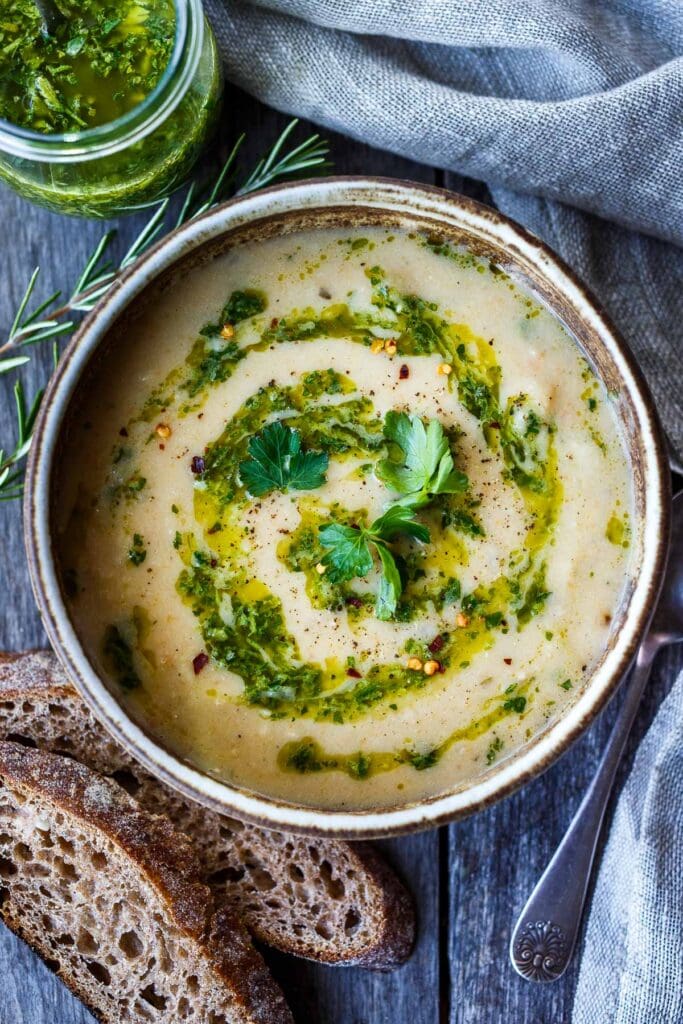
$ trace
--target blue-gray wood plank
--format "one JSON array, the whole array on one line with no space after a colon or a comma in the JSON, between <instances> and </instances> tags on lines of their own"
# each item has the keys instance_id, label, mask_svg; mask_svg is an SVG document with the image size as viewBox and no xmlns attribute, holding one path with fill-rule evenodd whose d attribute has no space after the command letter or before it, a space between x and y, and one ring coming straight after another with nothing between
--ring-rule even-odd
<instances>
[{"instance_id":1,"label":"blue-gray wood plank","mask_svg":"<svg viewBox=\"0 0 683 1024\"><path fill-rule=\"evenodd\" d=\"M513 920L562 834L594 768L614 710L609 709L582 740L555 767L523 791L486 812L450 827L384 843L386 852L414 890L419 913L419 941L410 962L394 974L382 975L354 969L326 968L278 955L266 954L300 1024L570 1024L575 968L553 986L541 988L522 982L507 964L507 945ZM8 328L32 267L41 264L40 298L60 287L67 291L103 229L102 223L71 220L36 209L3 188L0 192L0 233L3 249L0 283L0 337ZM0 1024L85 1024L93 1018L19 939L0 926ZM19 504L0 504L0 648L18 650L46 643L32 597L24 557ZM340 173L374 173L448 185L482 198L484 187L335 136L331 137L335 169ZM216 165L241 129L249 132L243 154L245 167L271 143L286 119L231 89L211 161ZM660 660L630 747L633 751L682 658L671 653ZM8 378L0 379L0 439L5 442L14 429L13 405ZM50 361L47 350L34 352L34 362L24 375L28 390L45 381ZM116 247L121 253L145 220L142 216L120 221Z\"/></svg>"}]
</instances>

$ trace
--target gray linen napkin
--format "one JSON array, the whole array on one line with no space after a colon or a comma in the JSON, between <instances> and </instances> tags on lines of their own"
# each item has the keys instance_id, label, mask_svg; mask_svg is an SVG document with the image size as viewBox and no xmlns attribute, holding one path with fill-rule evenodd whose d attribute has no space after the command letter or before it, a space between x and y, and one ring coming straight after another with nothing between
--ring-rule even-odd
<instances>
[{"instance_id":1,"label":"gray linen napkin","mask_svg":"<svg viewBox=\"0 0 683 1024\"><path fill-rule=\"evenodd\" d=\"M486 181L498 207L547 241L590 284L634 350L654 392L662 420L680 456L683 452L683 124L683 0L409 0L204 0L216 31L229 78L267 103L391 151ZM682 675L663 705L641 749L619 803L596 888L574 1010L574 1024L679 1024L683 1019L683 968L679 941L671 943L666 934L683 935L683 854L671 826L683 820Z\"/></svg>"},{"instance_id":2,"label":"gray linen napkin","mask_svg":"<svg viewBox=\"0 0 683 1024\"><path fill-rule=\"evenodd\" d=\"M608 842L602 860L587 927L574 1006L573 1024L679 1024L683 1019L683 958L680 951L683 932L683 846L679 838L683 808L683 673L661 706L636 755L632 769L618 800Z\"/></svg>"},{"instance_id":3,"label":"gray linen napkin","mask_svg":"<svg viewBox=\"0 0 683 1024\"><path fill-rule=\"evenodd\" d=\"M683 311L683 171L683 0L424 0L206 0L229 78L267 103L391 151L486 181L499 208L548 241L590 284L635 351L655 393L663 421L679 454L683 456L683 347L680 340Z\"/></svg>"}]
</instances>

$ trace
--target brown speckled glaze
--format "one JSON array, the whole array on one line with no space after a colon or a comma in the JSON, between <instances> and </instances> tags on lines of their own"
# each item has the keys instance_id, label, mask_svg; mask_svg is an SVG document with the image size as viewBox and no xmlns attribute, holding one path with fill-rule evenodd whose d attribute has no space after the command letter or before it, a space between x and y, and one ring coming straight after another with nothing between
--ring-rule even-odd
<instances>
[{"instance_id":1,"label":"brown speckled glaze","mask_svg":"<svg viewBox=\"0 0 683 1024\"><path fill-rule=\"evenodd\" d=\"M203 804L262 825L310 834L329 834L354 838L395 834L432 826L478 811L516 790L551 765L587 727L614 692L631 661L656 604L668 550L671 496L666 449L653 400L632 354L594 298L551 250L519 225L473 200L439 189L383 178L337 177L280 186L224 204L164 238L114 284L94 313L88 315L66 350L42 404L29 463L24 513L27 550L34 592L53 647L73 682L108 730L160 779ZM431 798L382 809L350 812L305 808L255 794L212 778L163 749L129 717L90 665L75 634L59 586L51 542L52 510L59 496L53 493L52 466L70 455L69 415L106 345L112 323L135 316L141 305L193 267L209 261L226 249L281 234L321 227L363 228L371 225L421 231L439 240L466 245L475 254L496 263L545 304L567 326L611 394L633 470L635 566L607 646L598 665L566 713L478 779Z\"/></svg>"}]
</instances>

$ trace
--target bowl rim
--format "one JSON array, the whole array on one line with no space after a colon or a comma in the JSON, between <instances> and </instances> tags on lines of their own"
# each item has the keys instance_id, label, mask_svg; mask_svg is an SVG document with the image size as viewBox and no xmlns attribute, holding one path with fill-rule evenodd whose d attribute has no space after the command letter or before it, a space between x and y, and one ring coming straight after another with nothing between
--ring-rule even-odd
<instances>
[{"instance_id":1,"label":"bowl rim","mask_svg":"<svg viewBox=\"0 0 683 1024\"><path fill-rule=\"evenodd\" d=\"M671 502L667 452L654 401L633 354L596 299L572 271L544 242L503 214L469 198L434 186L377 176L333 176L283 184L232 199L165 235L116 280L92 313L86 316L68 345L48 385L37 420L27 468L24 514L25 541L32 587L49 639L62 665L92 711L112 735L155 776L194 801L268 828L279 828L303 834L358 838L394 835L440 825L486 808L521 787L552 765L586 729L617 689L649 624L662 583L668 550ZM478 235L509 252L513 261L526 260L557 289L608 350L637 413L645 506L641 563L624 621L604 660L569 710L533 741L468 786L394 807L348 811L323 809L250 792L210 776L166 750L131 719L92 668L71 623L57 578L51 538L50 493L53 458L70 401L89 361L116 320L148 285L187 255L236 228L293 211L310 211L338 206L374 208L409 217L429 216Z\"/></svg>"}]
</instances>

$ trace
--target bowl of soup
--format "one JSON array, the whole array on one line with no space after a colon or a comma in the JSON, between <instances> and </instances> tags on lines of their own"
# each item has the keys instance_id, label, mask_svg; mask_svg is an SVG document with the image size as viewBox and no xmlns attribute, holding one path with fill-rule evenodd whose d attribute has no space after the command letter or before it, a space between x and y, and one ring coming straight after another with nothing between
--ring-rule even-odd
<instances>
[{"instance_id":1,"label":"bowl of soup","mask_svg":"<svg viewBox=\"0 0 683 1024\"><path fill-rule=\"evenodd\" d=\"M33 584L50 639L71 678L105 726L158 777L206 805L273 827L350 836L387 834L433 825L482 808L523 784L552 763L587 726L622 679L654 609L667 550L670 502L665 451L653 401L626 345L572 273L541 242L501 215L459 195L384 179L333 178L279 187L228 203L172 233L121 278L79 330L57 369L42 407L29 468L25 526Z\"/></svg>"}]
</instances>

